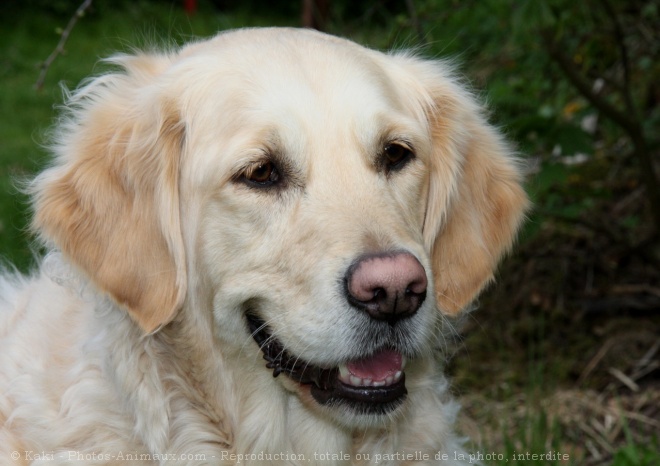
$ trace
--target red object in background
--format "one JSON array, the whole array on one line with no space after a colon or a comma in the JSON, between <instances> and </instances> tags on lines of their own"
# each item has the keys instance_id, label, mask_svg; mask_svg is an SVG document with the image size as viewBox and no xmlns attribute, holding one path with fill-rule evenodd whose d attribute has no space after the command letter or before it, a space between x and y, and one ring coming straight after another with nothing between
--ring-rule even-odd
<instances>
[{"instance_id":1,"label":"red object in background","mask_svg":"<svg viewBox=\"0 0 660 466\"><path fill-rule=\"evenodd\" d=\"M195 13L196 11L197 5L197 1L195 0L184 0L184 8L187 14L191 15Z\"/></svg>"}]
</instances>

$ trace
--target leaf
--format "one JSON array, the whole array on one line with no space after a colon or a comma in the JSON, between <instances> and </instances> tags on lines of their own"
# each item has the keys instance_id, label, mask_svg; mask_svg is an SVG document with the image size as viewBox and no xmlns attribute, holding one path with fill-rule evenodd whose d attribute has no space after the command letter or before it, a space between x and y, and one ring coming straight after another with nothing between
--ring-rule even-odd
<instances>
[{"instance_id":1,"label":"leaf","mask_svg":"<svg viewBox=\"0 0 660 466\"><path fill-rule=\"evenodd\" d=\"M594 150L592 137L577 125L569 123L564 123L556 126L554 129L552 136L561 148L561 154L568 156L581 153L586 154L593 154Z\"/></svg>"},{"instance_id":2,"label":"leaf","mask_svg":"<svg viewBox=\"0 0 660 466\"><path fill-rule=\"evenodd\" d=\"M529 29L530 25L535 28L542 29L547 29L553 27L556 22L556 18L546 0L524 0L518 4L520 5L514 18L514 33L518 34L522 30Z\"/></svg>"},{"instance_id":3,"label":"leaf","mask_svg":"<svg viewBox=\"0 0 660 466\"><path fill-rule=\"evenodd\" d=\"M557 163L543 163L540 171L535 178L532 184L533 189L537 196L538 196L548 193L553 188L559 185L564 185L567 183L570 171L565 165Z\"/></svg>"}]
</instances>

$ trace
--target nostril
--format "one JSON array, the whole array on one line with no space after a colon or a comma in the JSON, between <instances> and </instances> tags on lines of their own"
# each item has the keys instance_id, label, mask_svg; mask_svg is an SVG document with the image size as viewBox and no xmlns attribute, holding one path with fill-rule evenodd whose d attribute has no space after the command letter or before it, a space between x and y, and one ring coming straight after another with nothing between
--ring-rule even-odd
<instances>
[{"instance_id":1,"label":"nostril","mask_svg":"<svg viewBox=\"0 0 660 466\"><path fill-rule=\"evenodd\" d=\"M427 286L427 282L425 274L422 274L418 279L413 281L407 286L405 290L406 294L418 294L425 293Z\"/></svg>"},{"instance_id":2,"label":"nostril","mask_svg":"<svg viewBox=\"0 0 660 466\"><path fill-rule=\"evenodd\" d=\"M400 252L361 256L347 271L345 281L348 301L355 307L365 310L375 319L392 321L413 315L420 307L426 297L427 280L424 268L411 253Z\"/></svg>"},{"instance_id":3,"label":"nostril","mask_svg":"<svg viewBox=\"0 0 660 466\"><path fill-rule=\"evenodd\" d=\"M370 300L376 302L381 301L387 299L387 292L382 288L376 288L373 293L373 298Z\"/></svg>"}]
</instances>

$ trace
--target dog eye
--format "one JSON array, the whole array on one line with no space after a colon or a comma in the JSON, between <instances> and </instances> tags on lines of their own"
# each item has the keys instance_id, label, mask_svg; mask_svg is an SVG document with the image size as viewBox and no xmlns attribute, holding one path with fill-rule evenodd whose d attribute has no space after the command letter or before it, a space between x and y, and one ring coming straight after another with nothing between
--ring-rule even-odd
<instances>
[{"instance_id":1,"label":"dog eye","mask_svg":"<svg viewBox=\"0 0 660 466\"><path fill-rule=\"evenodd\" d=\"M266 161L257 163L252 166L244 173L243 177L248 183L260 187L270 186L278 182L280 178L279 172L273 163L269 161Z\"/></svg>"},{"instance_id":2,"label":"dog eye","mask_svg":"<svg viewBox=\"0 0 660 466\"><path fill-rule=\"evenodd\" d=\"M385 146L384 151L384 157L387 170L397 170L401 168L414 157L413 152L408 148L400 144L392 143Z\"/></svg>"}]
</instances>

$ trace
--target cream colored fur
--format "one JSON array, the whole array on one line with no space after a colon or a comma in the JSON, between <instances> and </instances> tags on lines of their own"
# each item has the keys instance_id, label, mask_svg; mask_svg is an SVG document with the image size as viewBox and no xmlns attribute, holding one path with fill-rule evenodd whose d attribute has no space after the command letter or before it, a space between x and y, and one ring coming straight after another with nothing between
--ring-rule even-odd
<instances>
[{"instance_id":1,"label":"cream colored fur","mask_svg":"<svg viewBox=\"0 0 660 466\"><path fill-rule=\"evenodd\" d=\"M450 399L441 369L449 319L467 306L491 279L496 263L511 244L527 203L513 152L483 117L480 107L442 62L424 60L405 53L382 54L334 37L303 30L267 29L234 31L166 53L120 55L110 61L120 69L92 79L68 98L68 110L57 127L53 164L33 181L34 228L52 251L32 277L0 277L0 464L237 464L242 454L241 464L343 464L324 454L346 454L357 465L361 454L385 464L413 464L397 460L396 453L428 454L433 465L436 454L448 454L452 465L463 447L452 426L458 406ZM428 297L409 325L410 344L417 355L405 368L408 396L402 408L387 416L358 416L316 404L306 388L283 376L273 378L245 324L245 306L258 306L275 336L304 360L329 367L359 356L358 312L345 303L336 284L353 260L366 252L407 250L423 264L430 282ZM250 186L240 177L271 156L286 168L282 185L272 191ZM378 167L384 145L394 140L414 147L415 158L398 172L386 173Z\"/></svg>"}]
</instances>

